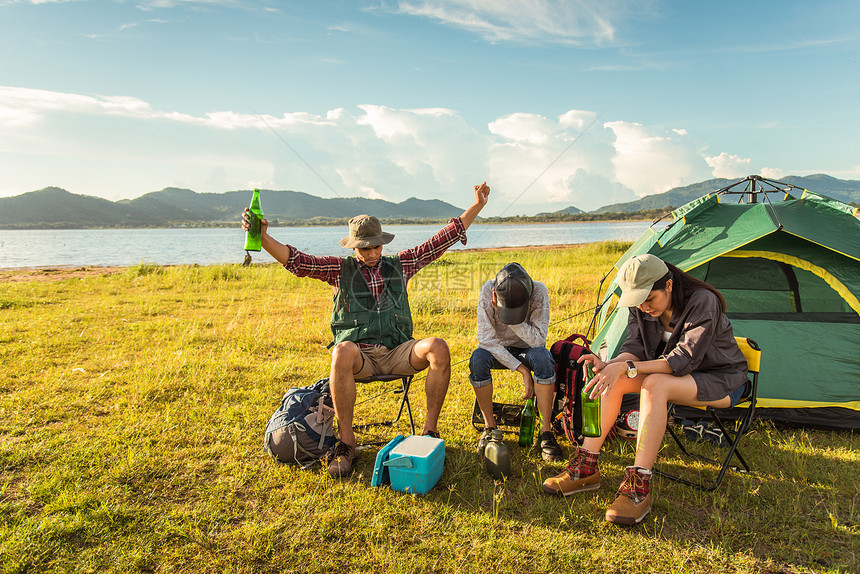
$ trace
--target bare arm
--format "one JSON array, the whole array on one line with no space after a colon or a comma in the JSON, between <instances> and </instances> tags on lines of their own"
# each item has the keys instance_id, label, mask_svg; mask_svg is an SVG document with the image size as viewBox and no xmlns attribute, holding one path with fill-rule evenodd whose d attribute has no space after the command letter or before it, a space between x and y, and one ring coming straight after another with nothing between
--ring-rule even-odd
<instances>
[{"instance_id":1,"label":"bare arm","mask_svg":"<svg viewBox=\"0 0 860 574\"><path fill-rule=\"evenodd\" d=\"M262 248L281 264L285 265L290 257L291 251L289 247L279 242L270 236L267 232L268 222L266 219L261 219L261 244ZM249 228L249 217L248 213L249 209L246 207L243 212L242 228L246 233Z\"/></svg>"},{"instance_id":2,"label":"bare arm","mask_svg":"<svg viewBox=\"0 0 860 574\"><path fill-rule=\"evenodd\" d=\"M475 203L463 212L460 219L465 229L467 229L473 222L479 213L487 203L490 191L489 187L486 182L474 186L475 198Z\"/></svg>"}]
</instances>

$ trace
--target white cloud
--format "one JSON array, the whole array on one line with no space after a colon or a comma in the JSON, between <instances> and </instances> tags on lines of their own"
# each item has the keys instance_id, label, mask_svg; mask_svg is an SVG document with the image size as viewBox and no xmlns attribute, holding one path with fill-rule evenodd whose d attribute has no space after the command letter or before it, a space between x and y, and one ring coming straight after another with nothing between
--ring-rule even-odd
<instances>
[{"instance_id":1,"label":"white cloud","mask_svg":"<svg viewBox=\"0 0 860 574\"><path fill-rule=\"evenodd\" d=\"M4 0L0 2L0 6L6 5L17 4L30 4L34 5L67 3L72 2L81 1L79 0Z\"/></svg>"},{"instance_id":2,"label":"white cloud","mask_svg":"<svg viewBox=\"0 0 860 574\"><path fill-rule=\"evenodd\" d=\"M630 5L619 0L606 0L602 2L594 2L587 0L532 0L525 2L518 0L403 0L398 5L398 12L430 19L452 27L461 28L479 35L492 42L505 41L529 42L534 41L574 44L607 45L615 40L615 26L613 22L627 11Z\"/></svg>"},{"instance_id":3,"label":"white cloud","mask_svg":"<svg viewBox=\"0 0 860 574\"><path fill-rule=\"evenodd\" d=\"M713 177L724 178L737 178L746 176L750 174L751 159L747 158L742 158L736 155L723 152L717 156L709 156L705 155L704 158L712 170Z\"/></svg>"},{"instance_id":4,"label":"white cloud","mask_svg":"<svg viewBox=\"0 0 860 574\"><path fill-rule=\"evenodd\" d=\"M200 192L217 192L254 187L297 190L321 196L369 197L400 201L409 197L436 198L464 207L472 201L472 185L487 180L495 192L486 215L549 211L570 205L589 210L707 179L715 172L739 169L750 162L726 152L710 158L697 151L706 148L683 129L667 129L620 121L602 123L593 111L572 109L556 117L514 112L482 126L472 126L454 110L443 108L399 109L371 103L352 109L334 108L321 115L298 111L275 116L233 111L215 111L195 115L158 109L136 97L71 94L0 86L0 126L5 134L0 143L0 173L5 174L1 195L14 195L54 184L73 191L117 199L136 196L169 186L187 187Z\"/></svg>"},{"instance_id":5,"label":"white cloud","mask_svg":"<svg viewBox=\"0 0 860 574\"><path fill-rule=\"evenodd\" d=\"M604 124L615 134L615 155L614 160L616 180L634 191L639 196L665 192L674 187L686 185L710 178L711 173L706 162L696 149L697 145L690 137L675 130L664 130L660 128L650 128L638 123L616 121Z\"/></svg>"},{"instance_id":6,"label":"white cloud","mask_svg":"<svg viewBox=\"0 0 860 574\"><path fill-rule=\"evenodd\" d=\"M520 113L500 118L489 125L489 131L497 136L489 150L490 172L499 185L503 214L524 213L523 207L529 206L528 211L548 211L572 205L585 210L592 210L609 203L634 200L637 196L616 179L612 159L615 153L613 133L596 123L596 115L591 111L571 110L553 120L540 115Z\"/></svg>"},{"instance_id":7,"label":"white cloud","mask_svg":"<svg viewBox=\"0 0 860 574\"><path fill-rule=\"evenodd\" d=\"M199 118L184 114L160 112L152 109L151 105L137 98L124 96L97 96L63 93L45 90L0 86L0 121L4 117L17 118L16 123L23 121L34 122L44 118L46 114L63 113L89 115L111 115L142 119L166 119L196 123L202 122Z\"/></svg>"},{"instance_id":8,"label":"white cloud","mask_svg":"<svg viewBox=\"0 0 860 574\"><path fill-rule=\"evenodd\" d=\"M758 171L760 176L771 179L779 179L785 175L782 169L777 168L773 168L765 167Z\"/></svg>"},{"instance_id":9,"label":"white cloud","mask_svg":"<svg viewBox=\"0 0 860 574\"><path fill-rule=\"evenodd\" d=\"M139 0L135 3L137 8L144 11L150 11L156 9L167 9L186 6L192 7L201 6L213 6L240 7L247 4L241 0Z\"/></svg>"}]
</instances>

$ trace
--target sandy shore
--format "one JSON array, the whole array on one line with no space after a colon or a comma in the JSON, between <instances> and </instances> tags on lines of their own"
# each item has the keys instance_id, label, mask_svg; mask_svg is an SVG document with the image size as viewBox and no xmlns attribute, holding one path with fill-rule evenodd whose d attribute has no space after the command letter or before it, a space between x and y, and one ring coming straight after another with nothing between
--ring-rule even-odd
<instances>
[{"instance_id":1,"label":"sandy shore","mask_svg":"<svg viewBox=\"0 0 860 574\"><path fill-rule=\"evenodd\" d=\"M6 269L0 268L0 283L9 282L34 281L54 281L96 275L107 275L121 272L129 267L91 266L67 266ZM464 252L475 252L498 251L502 252L513 251L554 250L572 247L578 244L557 244L555 245L536 245L512 247L477 248L458 250Z\"/></svg>"},{"instance_id":2,"label":"sandy shore","mask_svg":"<svg viewBox=\"0 0 860 574\"><path fill-rule=\"evenodd\" d=\"M56 267L34 268L8 269L0 269L0 283L9 282L34 281L54 281L86 276L118 273L127 268L123 267L111 267L92 266L88 267Z\"/></svg>"}]
</instances>

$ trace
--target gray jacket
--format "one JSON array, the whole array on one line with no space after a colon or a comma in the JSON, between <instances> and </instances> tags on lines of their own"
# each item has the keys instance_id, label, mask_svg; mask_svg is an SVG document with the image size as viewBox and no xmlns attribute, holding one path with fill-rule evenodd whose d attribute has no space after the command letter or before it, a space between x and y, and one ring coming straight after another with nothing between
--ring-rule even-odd
<instances>
[{"instance_id":1,"label":"gray jacket","mask_svg":"<svg viewBox=\"0 0 860 574\"><path fill-rule=\"evenodd\" d=\"M658 318L649 315L634 307L629 308L628 330L626 339L619 352L632 354L641 360L653 360L662 357L668 362L675 376L692 375L697 385L699 401L720 400L745 383L748 377L746 361L734 338L732 327L726 315L722 312L718 298L709 289L699 288L691 294L685 307L673 310L671 322L674 328L662 354L658 358L657 350L662 338L663 327Z\"/></svg>"},{"instance_id":2,"label":"gray jacket","mask_svg":"<svg viewBox=\"0 0 860 574\"><path fill-rule=\"evenodd\" d=\"M506 347L525 348L545 347L550 317L548 290L542 282L533 281L533 290L529 303L529 309L524 322L517 325L505 325L498 320L492 301L492 291L495 281L490 279L482 285L479 296L477 315L477 336L479 347L488 351L503 365L511 370L516 370L521 363Z\"/></svg>"}]
</instances>

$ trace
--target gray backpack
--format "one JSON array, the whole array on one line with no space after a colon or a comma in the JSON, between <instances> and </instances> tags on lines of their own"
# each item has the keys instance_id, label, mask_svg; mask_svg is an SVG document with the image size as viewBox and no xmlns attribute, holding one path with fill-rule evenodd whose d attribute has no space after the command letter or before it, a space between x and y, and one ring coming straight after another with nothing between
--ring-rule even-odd
<instances>
[{"instance_id":1,"label":"gray backpack","mask_svg":"<svg viewBox=\"0 0 860 574\"><path fill-rule=\"evenodd\" d=\"M264 442L265 449L273 459L280 463L301 465L304 469L310 466L316 461L326 455L336 442L333 428L334 412L327 377L309 386L290 389L284 396L279 407L271 416L266 426Z\"/></svg>"}]
</instances>

